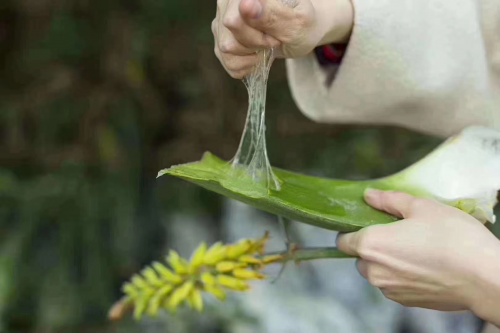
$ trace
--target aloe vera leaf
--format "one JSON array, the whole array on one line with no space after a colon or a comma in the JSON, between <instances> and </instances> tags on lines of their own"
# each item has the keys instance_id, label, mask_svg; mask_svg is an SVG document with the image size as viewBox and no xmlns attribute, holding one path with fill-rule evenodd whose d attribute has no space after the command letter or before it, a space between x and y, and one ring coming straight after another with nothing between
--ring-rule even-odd
<instances>
[{"instance_id":1,"label":"aloe vera leaf","mask_svg":"<svg viewBox=\"0 0 500 333\"><path fill-rule=\"evenodd\" d=\"M354 231L370 225L393 222L398 220L394 217L376 210L367 205L363 199L363 194L366 188L389 189L383 180L367 181L350 181L329 179L309 176L274 168L273 171L281 182L281 191L271 190L243 175L235 175L230 163L224 161L209 153L205 153L201 161L177 166L161 171L159 176L166 174L182 178L210 190L253 206L262 210L297 221L306 223L323 228L340 231Z\"/></svg>"},{"instance_id":2,"label":"aloe vera leaf","mask_svg":"<svg viewBox=\"0 0 500 333\"><path fill-rule=\"evenodd\" d=\"M209 153L205 154L201 161L172 167L161 171L158 176L166 174L182 178L210 190L274 214L322 228L346 232L353 231L372 225L394 222L398 218L371 208L363 200L364 191L368 188L406 192L418 197L434 199L467 212L482 222L495 222L493 209L497 201L497 192L500 188L500 131L479 127L472 127L449 139L426 157L403 171L388 177L375 180L361 181L352 181L331 179L309 176L274 168L273 171L281 183L281 190L277 191L249 176L244 169L236 169L228 162L224 161Z\"/></svg>"}]
</instances>

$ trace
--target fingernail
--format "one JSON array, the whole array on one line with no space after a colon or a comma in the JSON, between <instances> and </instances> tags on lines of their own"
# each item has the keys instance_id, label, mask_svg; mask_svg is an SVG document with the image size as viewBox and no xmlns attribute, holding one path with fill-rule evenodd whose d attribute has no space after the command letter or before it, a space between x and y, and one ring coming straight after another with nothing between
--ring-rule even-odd
<instances>
[{"instance_id":1,"label":"fingernail","mask_svg":"<svg viewBox=\"0 0 500 333\"><path fill-rule=\"evenodd\" d=\"M251 1L252 3L251 7L252 12L251 16L255 19L257 19L261 16L263 11L263 7L259 0L253 0Z\"/></svg>"}]
</instances>

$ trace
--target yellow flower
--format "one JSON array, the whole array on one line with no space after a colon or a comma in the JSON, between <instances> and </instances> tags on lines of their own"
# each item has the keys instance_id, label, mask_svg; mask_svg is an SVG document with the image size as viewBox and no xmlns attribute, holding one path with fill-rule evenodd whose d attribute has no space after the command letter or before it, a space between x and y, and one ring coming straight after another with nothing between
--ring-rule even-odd
<instances>
[{"instance_id":1,"label":"yellow flower","mask_svg":"<svg viewBox=\"0 0 500 333\"><path fill-rule=\"evenodd\" d=\"M217 278L217 283L221 286L225 287L232 290L239 291L245 291L249 289L249 285L245 282L244 281L237 278L226 275L218 275Z\"/></svg>"},{"instance_id":2,"label":"yellow flower","mask_svg":"<svg viewBox=\"0 0 500 333\"><path fill-rule=\"evenodd\" d=\"M227 246L226 253L227 258L233 259L237 258L241 256L250 250L252 246L252 241L248 239L243 239L245 240L242 240L236 244Z\"/></svg>"},{"instance_id":3,"label":"yellow flower","mask_svg":"<svg viewBox=\"0 0 500 333\"><path fill-rule=\"evenodd\" d=\"M167 305L168 309L172 310L172 311L176 309L179 304L183 301L187 299L188 295L190 294L194 287L194 282L192 281L186 281L183 285L175 290L172 294L168 301Z\"/></svg>"},{"instance_id":4,"label":"yellow flower","mask_svg":"<svg viewBox=\"0 0 500 333\"><path fill-rule=\"evenodd\" d=\"M202 266L207 248L206 244L203 242L194 252L191 258L189 266L189 271L192 275L194 273Z\"/></svg>"},{"instance_id":5,"label":"yellow flower","mask_svg":"<svg viewBox=\"0 0 500 333\"><path fill-rule=\"evenodd\" d=\"M201 276L201 280L205 286L207 285L211 286L215 286L216 284L216 280L214 276L209 272L203 272Z\"/></svg>"},{"instance_id":6,"label":"yellow flower","mask_svg":"<svg viewBox=\"0 0 500 333\"><path fill-rule=\"evenodd\" d=\"M224 301L226 296L226 294L224 290L220 287L216 286L206 285L204 286L204 290L216 297L218 299L222 301Z\"/></svg>"},{"instance_id":7,"label":"yellow flower","mask_svg":"<svg viewBox=\"0 0 500 333\"><path fill-rule=\"evenodd\" d=\"M167 258L167 261L173 269L177 274L184 274L188 273L189 266L186 260L180 257L178 253L176 251L170 250L170 252Z\"/></svg>"},{"instance_id":8,"label":"yellow flower","mask_svg":"<svg viewBox=\"0 0 500 333\"><path fill-rule=\"evenodd\" d=\"M204 264L209 265L213 265L224 259L226 255L226 247L225 247L219 242L220 243L215 243L206 253L204 257Z\"/></svg>"},{"instance_id":9,"label":"yellow flower","mask_svg":"<svg viewBox=\"0 0 500 333\"><path fill-rule=\"evenodd\" d=\"M268 264L273 263L279 261L283 259L283 256L281 255L268 255L270 256L264 256L262 259L262 261L264 264Z\"/></svg>"},{"instance_id":10,"label":"yellow flower","mask_svg":"<svg viewBox=\"0 0 500 333\"><path fill-rule=\"evenodd\" d=\"M239 261L244 263L251 264L261 265L263 264L261 260L253 256L249 255L242 255L239 259Z\"/></svg>"},{"instance_id":11,"label":"yellow flower","mask_svg":"<svg viewBox=\"0 0 500 333\"><path fill-rule=\"evenodd\" d=\"M125 294L124 298L115 305L110 313L110 318L119 319L127 309L134 308L134 318L140 319L144 313L154 317L160 309L164 309L175 312L178 307L184 304L198 311L203 311L203 292L207 293L222 301L225 300L226 294L225 289L237 291L245 291L249 289L248 280L259 280L265 277L260 271L265 265L284 260L282 255L263 256L265 245L269 237L267 232L261 239L244 239L235 244L227 245L216 243L209 248L203 243L194 251L189 261L179 256L178 252L170 251L166 261L170 267L156 261L149 267L144 268L139 275L134 275L130 282L124 284L122 289Z\"/></svg>"},{"instance_id":12,"label":"yellow flower","mask_svg":"<svg viewBox=\"0 0 500 333\"><path fill-rule=\"evenodd\" d=\"M256 271L251 270L239 269L235 269L233 272L233 276L239 279L245 280L258 279L264 279L265 277L264 275Z\"/></svg>"},{"instance_id":13,"label":"yellow flower","mask_svg":"<svg viewBox=\"0 0 500 333\"><path fill-rule=\"evenodd\" d=\"M247 266L247 264L245 263L235 262L227 261L223 261L216 264L216 270L221 273L225 273L230 272L238 268L241 268Z\"/></svg>"},{"instance_id":14,"label":"yellow flower","mask_svg":"<svg viewBox=\"0 0 500 333\"><path fill-rule=\"evenodd\" d=\"M180 283L182 280L181 276L173 273L172 271L167 268L162 264L158 262L154 262L156 263L153 263L153 268L158 272L162 279L168 282L175 284Z\"/></svg>"},{"instance_id":15,"label":"yellow flower","mask_svg":"<svg viewBox=\"0 0 500 333\"><path fill-rule=\"evenodd\" d=\"M200 291L196 289L194 289L190 294L188 300L189 298L191 305L192 303L192 308L200 312L203 311L203 302L202 295Z\"/></svg>"}]
</instances>

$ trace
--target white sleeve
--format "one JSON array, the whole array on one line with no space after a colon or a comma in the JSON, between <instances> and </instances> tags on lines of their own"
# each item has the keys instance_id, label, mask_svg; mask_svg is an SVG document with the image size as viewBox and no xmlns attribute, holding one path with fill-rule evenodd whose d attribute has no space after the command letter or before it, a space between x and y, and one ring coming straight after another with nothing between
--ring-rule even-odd
<instances>
[{"instance_id":1,"label":"white sleeve","mask_svg":"<svg viewBox=\"0 0 500 333\"><path fill-rule=\"evenodd\" d=\"M333 80L329 79L330 72L319 65L314 55L287 61L288 77L293 96L299 107L305 115L318 122L390 124L402 126L425 132L446 136L459 131L469 125L485 125L500 129L500 0L353 0L355 9L355 24L346 54Z\"/></svg>"}]
</instances>

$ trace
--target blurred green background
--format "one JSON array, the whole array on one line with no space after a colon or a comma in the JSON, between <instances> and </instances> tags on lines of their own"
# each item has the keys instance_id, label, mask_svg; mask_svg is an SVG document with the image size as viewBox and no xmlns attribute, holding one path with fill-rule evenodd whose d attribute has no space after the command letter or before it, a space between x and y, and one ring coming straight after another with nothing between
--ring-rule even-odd
<instances>
[{"instance_id":1,"label":"blurred green background","mask_svg":"<svg viewBox=\"0 0 500 333\"><path fill-rule=\"evenodd\" d=\"M120 296L120 285L144 265L164 255L172 237L168 226L173 216L180 213L194 217L203 216L203 223L219 238L226 237L219 227L224 201L221 197L172 178L155 179L157 171L170 165L197 160L206 149L229 160L235 153L246 115L247 95L243 84L229 78L214 56L210 23L215 14L215 1L175 0L1 0L0 8L0 332L181 332L160 318L147 329L127 318L121 323L107 323L107 310ZM301 115L290 97L282 60L274 65L269 85L268 104L268 129L269 155L273 165L293 170L341 178L358 179L382 176L397 171L422 157L442 140L396 128L335 126L315 124ZM228 332L220 318L202 329L184 328L186 332Z\"/></svg>"}]
</instances>

